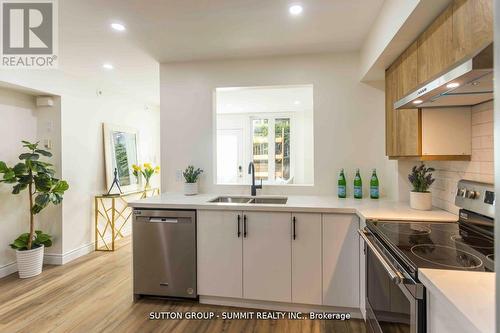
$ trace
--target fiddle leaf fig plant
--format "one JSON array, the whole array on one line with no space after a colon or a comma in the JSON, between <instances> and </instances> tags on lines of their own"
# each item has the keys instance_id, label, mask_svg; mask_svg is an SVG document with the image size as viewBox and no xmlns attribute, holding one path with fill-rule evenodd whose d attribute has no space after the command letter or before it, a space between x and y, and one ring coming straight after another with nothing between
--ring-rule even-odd
<instances>
[{"instance_id":1,"label":"fiddle leaf fig plant","mask_svg":"<svg viewBox=\"0 0 500 333\"><path fill-rule=\"evenodd\" d=\"M23 233L10 245L12 249L23 250L29 250L43 245L49 247L52 245L51 236L39 230L35 230L35 215L39 213L50 204L58 205L62 202L64 193L69 187L68 183L55 177L55 171L51 163L40 161L40 157L52 157L51 153L38 147L39 143L33 143L26 141L22 141L23 147L27 150L19 156L20 162L10 168L5 162L0 161L0 183L12 184L12 194L19 195L22 191L27 190L28 194L30 217L30 228L29 233Z\"/></svg>"}]
</instances>

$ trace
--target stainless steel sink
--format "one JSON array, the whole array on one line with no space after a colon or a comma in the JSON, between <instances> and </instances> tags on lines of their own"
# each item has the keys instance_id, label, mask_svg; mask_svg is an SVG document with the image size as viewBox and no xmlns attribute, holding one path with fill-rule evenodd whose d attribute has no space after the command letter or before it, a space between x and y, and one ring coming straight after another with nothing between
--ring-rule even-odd
<instances>
[{"instance_id":1,"label":"stainless steel sink","mask_svg":"<svg viewBox=\"0 0 500 333\"><path fill-rule=\"evenodd\" d=\"M287 203L288 198L284 197L251 197L229 196L221 196L208 201L211 203L226 203L257 204L271 204L282 205Z\"/></svg>"},{"instance_id":2,"label":"stainless steel sink","mask_svg":"<svg viewBox=\"0 0 500 333\"><path fill-rule=\"evenodd\" d=\"M237 197L225 196L221 196L214 199L209 201L209 202L214 203L249 203L250 199L251 200L253 199L250 197Z\"/></svg>"},{"instance_id":3,"label":"stainless steel sink","mask_svg":"<svg viewBox=\"0 0 500 333\"><path fill-rule=\"evenodd\" d=\"M254 198L248 203L255 204L274 204L283 205L287 203L287 198Z\"/></svg>"}]
</instances>

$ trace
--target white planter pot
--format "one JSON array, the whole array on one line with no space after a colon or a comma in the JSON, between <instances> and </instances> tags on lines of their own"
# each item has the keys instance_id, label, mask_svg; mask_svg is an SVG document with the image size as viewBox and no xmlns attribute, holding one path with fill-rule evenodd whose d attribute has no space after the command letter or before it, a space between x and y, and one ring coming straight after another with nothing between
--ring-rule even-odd
<instances>
[{"instance_id":1,"label":"white planter pot","mask_svg":"<svg viewBox=\"0 0 500 333\"><path fill-rule=\"evenodd\" d=\"M43 260L44 254L44 246L42 246L34 249L22 251L16 250L17 265L18 269L18 273L20 278L26 278L33 277L40 274L42 271Z\"/></svg>"},{"instance_id":2,"label":"white planter pot","mask_svg":"<svg viewBox=\"0 0 500 333\"><path fill-rule=\"evenodd\" d=\"M431 210L432 208L432 196L431 192L412 192L414 191L410 192L410 206L412 209L421 210Z\"/></svg>"},{"instance_id":3,"label":"white planter pot","mask_svg":"<svg viewBox=\"0 0 500 333\"><path fill-rule=\"evenodd\" d=\"M184 194L188 196L190 195L194 195L198 194L198 183L184 183Z\"/></svg>"}]
</instances>

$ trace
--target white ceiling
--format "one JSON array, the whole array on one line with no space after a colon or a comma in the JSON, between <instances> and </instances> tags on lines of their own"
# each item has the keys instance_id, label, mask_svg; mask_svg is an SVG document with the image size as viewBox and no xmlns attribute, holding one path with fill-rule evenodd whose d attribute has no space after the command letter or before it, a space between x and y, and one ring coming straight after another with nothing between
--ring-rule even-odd
<instances>
[{"instance_id":1,"label":"white ceiling","mask_svg":"<svg viewBox=\"0 0 500 333\"><path fill-rule=\"evenodd\" d=\"M384 0L149 0L59 0L60 16L60 63L62 69L73 74L90 78L99 78L103 85L109 84L123 91L133 93L153 102L159 102L159 77L158 62L164 62L260 56L324 52L339 52L359 50ZM291 17L288 12L288 6L299 2L304 6L304 13L298 17ZM115 21L123 22L127 28L126 32L118 33L109 29L109 24ZM113 63L115 70L105 72L101 66L105 62Z\"/></svg>"},{"instance_id":2,"label":"white ceiling","mask_svg":"<svg viewBox=\"0 0 500 333\"><path fill-rule=\"evenodd\" d=\"M227 88L217 89L216 94L216 110L217 114L254 113L289 112L297 112L312 111L313 107L313 85L306 85L304 86L254 87L234 88Z\"/></svg>"}]
</instances>

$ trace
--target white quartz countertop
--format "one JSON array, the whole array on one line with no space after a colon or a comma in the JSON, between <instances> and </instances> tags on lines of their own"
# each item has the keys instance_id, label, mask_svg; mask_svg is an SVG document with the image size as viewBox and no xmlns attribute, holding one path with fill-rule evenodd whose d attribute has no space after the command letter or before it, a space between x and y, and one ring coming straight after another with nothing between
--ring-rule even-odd
<instances>
[{"instance_id":1,"label":"white quartz countertop","mask_svg":"<svg viewBox=\"0 0 500 333\"><path fill-rule=\"evenodd\" d=\"M458 312L477 329L477 332L487 333L495 331L495 273L487 272L461 271L430 269L419 269L419 279L432 294L441 299L447 304Z\"/></svg>"},{"instance_id":2,"label":"white quartz countertop","mask_svg":"<svg viewBox=\"0 0 500 333\"><path fill-rule=\"evenodd\" d=\"M210 203L209 201L221 195L219 194L201 194L193 196L188 196L178 193L164 193L159 196L144 199L130 203L130 207L141 208L166 209L208 209L219 210L274 211L301 212L340 213L347 213L356 214L361 218L368 219L391 220L425 221L446 222L453 222L458 220L457 216L446 211L435 208L431 211L420 211L411 209L407 203L405 203L383 199L373 200L368 198L359 200L353 199L341 199L331 196L303 196L287 195L288 201L285 205L263 204ZM258 198L275 197L279 196L267 196L263 195Z\"/></svg>"}]
</instances>

